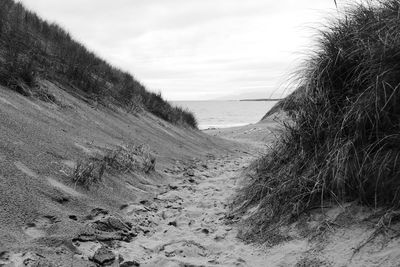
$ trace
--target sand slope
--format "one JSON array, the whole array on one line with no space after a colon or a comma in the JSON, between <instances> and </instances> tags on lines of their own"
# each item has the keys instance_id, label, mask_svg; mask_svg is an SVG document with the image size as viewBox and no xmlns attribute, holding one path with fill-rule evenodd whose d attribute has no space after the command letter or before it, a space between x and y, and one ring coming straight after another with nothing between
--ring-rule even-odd
<instances>
[{"instance_id":1,"label":"sand slope","mask_svg":"<svg viewBox=\"0 0 400 267\"><path fill-rule=\"evenodd\" d=\"M0 87L0 265L11 266L261 266L399 266L400 258L398 221L388 222L389 217L385 219L375 210L360 207L355 203L347 203L309 212L292 224L282 228L285 238L278 240L268 240L264 245L249 245L236 237L247 228L241 221L253 211L239 215L229 208L234 193L246 179L244 171L259 153L264 153L279 127L274 121L268 121L243 127L206 131L207 135L198 131L177 128L146 113L133 115L117 109L113 111L77 99L49 82L43 82L63 102L62 107L26 98ZM139 171L123 173L108 171L100 184L88 190L71 183L70 174L78 160L103 154L105 150L125 142L148 143L157 160L156 170L147 174Z\"/></svg>"},{"instance_id":2,"label":"sand slope","mask_svg":"<svg viewBox=\"0 0 400 267\"><path fill-rule=\"evenodd\" d=\"M8 259L10 251L21 253L32 250L45 250L50 247L54 254L54 246L70 252L72 238L76 237L77 232L84 224L78 219L88 215L95 209L103 209L109 212L118 212L121 205L153 195L168 181L168 177L162 176L162 169L181 160L191 160L195 158L203 158L207 155L229 153L239 148L239 145L216 138L212 138L198 131L179 128L163 121L145 112L138 114L129 114L117 108L109 109L83 99L78 99L68 92L73 89L60 90L60 86L47 81L41 81L42 85L55 95L61 104L58 105L24 97L4 87L0 87L0 260ZM124 143L149 144L152 153L156 158L156 171L148 174L138 173L120 173L106 172L102 183L88 190L72 183L70 177L76 163L81 160L104 154L107 149L112 149Z\"/></svg>"}]
</instances>

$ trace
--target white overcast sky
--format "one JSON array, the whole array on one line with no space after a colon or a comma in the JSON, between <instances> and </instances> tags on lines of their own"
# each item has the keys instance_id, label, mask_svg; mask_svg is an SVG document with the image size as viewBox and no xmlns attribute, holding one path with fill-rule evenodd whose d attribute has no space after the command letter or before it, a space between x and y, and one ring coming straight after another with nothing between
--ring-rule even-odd
<instances>
[{"instance_id":1,"label":"white overcast sky","mask_svg":"<svg viewBox=\"0 0 400 267\"><path fill-rule=\"evenodd\" d=\"M282 97L285 81L307 49L312 47L314 35L323 22L336 12L333 0L21 0L24 5L49 21L58 23L90 49L114 65L130 72L150 90L162 92L163 96L170 100L181 100L230 99L252 97Z\"/></svg>"}]
</instances>

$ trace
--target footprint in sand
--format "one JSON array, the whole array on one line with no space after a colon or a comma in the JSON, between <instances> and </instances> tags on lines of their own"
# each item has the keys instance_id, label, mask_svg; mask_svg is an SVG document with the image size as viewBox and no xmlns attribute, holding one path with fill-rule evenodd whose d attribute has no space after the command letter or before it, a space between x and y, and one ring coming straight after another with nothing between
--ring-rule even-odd
<instances>
[{"instance_id":1,"label":"footprint in sand","mask_svg":"<svg viewBox=\"0 0 400 267\"><path fill-rule=\"evenodd\" d=\"M188 258L206 257L207 255L207 249L198 243L193 241L182 240L184 241L179 241L166 245L162 247L161 251L163 251L166 257L176 257L174 256Z\"/></svg>"},{"instance_id":2,"label":"footprint in sand","mask_svg":"<svg viewBox=\"0 0 400 267\"><path fill-rule=\"evenodd\" d=\"M32 222L27 224L23 229L25 233L26 234L32 238L37 238L46 236L46 230L56 223L59 222L56 217L52 216L45 216L37 218L34 222Z\"/></svg>"}]
</instances>

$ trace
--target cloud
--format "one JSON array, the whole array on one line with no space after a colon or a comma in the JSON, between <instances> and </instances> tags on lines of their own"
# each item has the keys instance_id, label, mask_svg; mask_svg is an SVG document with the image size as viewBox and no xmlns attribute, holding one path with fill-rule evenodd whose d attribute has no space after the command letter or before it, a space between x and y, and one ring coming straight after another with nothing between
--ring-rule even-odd
<instances>
[{"instance_id":1,"label":"cloud","mask_svg":"<svg viewBox=\"0 0 400 267\"><path fill-rule=\"evenodd\" d=\"M68 30L73 36L114 65L130 72L151 90L161 90L164 96L170 99L205 99L243 93L251 89L263 94L281 94L279 86L293 67L293 62L300 57L296 52L301 51L310 46L311 27L318 26L327 13L332 12L334 5L332 0L284 0L278 1L256 0L117 0L21 0L25 5L51 21L55 21Z\"/></svg>"}]
</instances>

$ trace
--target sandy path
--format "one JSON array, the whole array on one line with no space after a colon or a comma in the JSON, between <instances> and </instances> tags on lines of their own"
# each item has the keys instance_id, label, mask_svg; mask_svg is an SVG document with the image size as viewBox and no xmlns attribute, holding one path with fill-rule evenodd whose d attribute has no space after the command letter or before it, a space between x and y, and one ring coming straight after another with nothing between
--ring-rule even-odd
<instances>
[{"instance_id":1,"label":"sandy path","mask_svg":"<svg viewBox=\"0 0 400 267\"><path fill-rule=\"evenodd\" d=\"M226 224L227 207L229 199L233 195L238 180L238 176L244 165L250 161L249 157L214 159L191 167L190 171L184 171L176 175L174 184L169 184L165 191L154 198L154 202L143 201L140 205L129 205L124 210L126 216L146 229L129 243L120 243L119 247L114 250L115 254L121 255L125 261L138 262L142 266L265 266L265 256L253 246L247 245L236 238L237 232L235 226Z\"/></svg>"}]
</instances>

